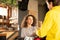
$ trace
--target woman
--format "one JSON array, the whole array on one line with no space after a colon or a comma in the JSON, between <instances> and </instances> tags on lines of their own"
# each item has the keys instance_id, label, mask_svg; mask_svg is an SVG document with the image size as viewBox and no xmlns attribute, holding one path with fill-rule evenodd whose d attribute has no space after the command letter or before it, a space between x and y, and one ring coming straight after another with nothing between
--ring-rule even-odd
<instances>
[{"instance_id":1,"label":"woman","mask_svg":"<svg viewBox=\"0 0 60 40\"><path fill-rule=\"evenodd\" d=\"M27 16L26 17L24 21L23 26L23 27L21 31L21 37L23 38L27 36L29 36L27 37L33 36L33 35L35 31L36 25L36 19L33 15L29 15Z\"/></svg>"}]
</instances>

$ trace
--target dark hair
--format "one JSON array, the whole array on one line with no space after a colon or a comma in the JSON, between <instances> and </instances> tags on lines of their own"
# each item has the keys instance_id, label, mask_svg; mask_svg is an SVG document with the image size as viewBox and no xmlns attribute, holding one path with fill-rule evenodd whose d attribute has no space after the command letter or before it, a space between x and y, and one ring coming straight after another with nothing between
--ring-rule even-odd
<instances>
[{"instance_id":1,"label":"dark hair","mask_svg":"<svg viewBox=\"0 0 60 40\"><path fill-rule=\"evenodd\" d=\"M60 1L60 0L46 0L50 3L51 1L53 4L53 6L55 6L59 5Z\"/></svg>"},{"instance_id":2,"label":"dark hair","mask_svg":"<svg viewBox=\"0 0 60 40\"><path fill-rule=\"evenodd\" d=\"M48 0L48 2L54 2L56 0Z\"/></svg>"},{"instance_id":3,"label":"dark hair","mask_svg":"<svg viewBox=\"0 0 60 40\"><path fill-rule=\"evenodd\" d=\"M26 17L23 24L24 24L23 27L27 27L27 23L26 20L27 20L29 16L33 17L33 24L32 25L33 27L36 26L36 19L33 15L30 15L26 16Z\"/></svg>"}]
</instances>

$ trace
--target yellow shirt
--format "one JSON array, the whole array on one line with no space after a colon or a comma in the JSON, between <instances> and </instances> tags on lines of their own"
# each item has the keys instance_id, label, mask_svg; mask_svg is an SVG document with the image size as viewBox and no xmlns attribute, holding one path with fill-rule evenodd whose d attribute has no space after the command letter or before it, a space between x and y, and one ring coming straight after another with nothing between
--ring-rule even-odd
<instances>
[{"instance_id":1,"label":"yellow shirt","mask_svg":"<svg viewBox=\"0 0 60 40\"><path fill-rule=\"evenodd\" d=\"M39 37L43 37L46 36L46 40L60 40L60 6L56 6L54 7L49 11L48 11L46 15L43 23L41 28L36 31L36 33Z\"/></svg>"}]
</instances>

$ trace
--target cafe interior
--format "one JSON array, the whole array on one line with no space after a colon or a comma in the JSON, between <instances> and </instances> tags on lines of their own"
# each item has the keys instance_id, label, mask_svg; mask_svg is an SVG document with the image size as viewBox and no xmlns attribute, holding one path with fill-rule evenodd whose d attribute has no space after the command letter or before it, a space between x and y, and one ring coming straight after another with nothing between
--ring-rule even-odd
<instances>
[{"instance_id":1,"label":"cafe interior","mask_svg":"<svg viewBox=\"0 0 60 40\"><path fill-rule=\"evenodd\" d=\"M14 0L8 0L7 2L6 0L3 1L3 0L0 0L0 40L18 40L19 37L20 35L21 31L19 30L19 27L21 26L20 24L21 24L22 21L24 17L25 16L29 14L34 15L38 21L38 1L37 0L30 0L28 1L28 0L25 0L25 1L24 0L15 0L15 1ZM22 8L25 8L26 7L27 9L22 10L17 7L20 7L21 8L22 7ZM28 2L26 5L28 6L24 6L25 4L24 2ZM38 23L37 23L37 26L38 26ZM19 2L21 2L19 3ZM23 5L21 6L21 5ZM23 2L22 1L23 1ZM21 4L22 3L22 4ZM24 7L23 6L24 6ZM21 15L20 15L21 14ZM19 21L19 22L18 21Z\"/></svg>"},{"instance_id":2,"label":"cafe interior","mask_svg":"<svg viewBox=\"0 0 60 40\"><path fill-rule=\"evenodd\" d=\"M0 3L0 40L14 40L18 35L18 8L17 7L13 7L9 5L2 3ZM1 2L1 1L0 0L0 2Z\"/></svg>"}]
</instances>

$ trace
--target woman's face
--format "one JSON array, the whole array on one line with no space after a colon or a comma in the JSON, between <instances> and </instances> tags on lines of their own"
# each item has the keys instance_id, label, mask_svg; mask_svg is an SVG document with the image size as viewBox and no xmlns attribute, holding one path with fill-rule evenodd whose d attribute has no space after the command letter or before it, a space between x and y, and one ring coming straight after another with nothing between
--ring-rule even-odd
<instances>
[{"instance_id":1,"label":"woman's face","mask_svg":"<svg viewBox=\"0 0 60 40\"><path fill-rule=\"evenodd\" d=\"M27 24L32 25L33 23L33 17L31 16L29 16L27 20Z\"/></svg>"}]
</instances>

